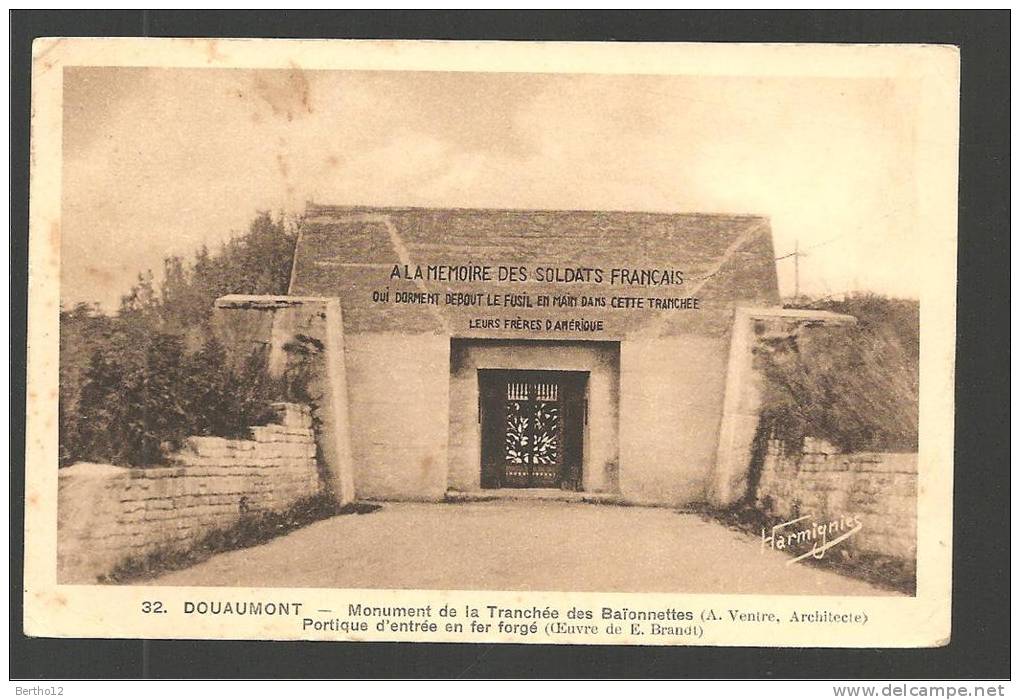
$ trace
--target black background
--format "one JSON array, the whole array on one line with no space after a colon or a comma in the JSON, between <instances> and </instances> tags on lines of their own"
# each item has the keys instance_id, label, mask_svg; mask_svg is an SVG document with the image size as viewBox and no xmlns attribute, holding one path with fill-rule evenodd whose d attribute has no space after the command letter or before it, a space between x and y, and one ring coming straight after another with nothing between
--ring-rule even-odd
<instances>
[{"instance_id":1,"label":"black background","mask_svg":"<svg viewBox=\"0 0 1020 700\"><path fill-rule=\"evenodd\" d=\"M11 678L44 678L565 677L815 678L1005 678L1009 676L1009 302L1009 12L938 11L856 12L495 12L385 12L11 11L11 417ZM31 41L41 36L264 37L550 40L815 42L955 44L961 48L962 71L954 524L953 640L947 647L921 650L755 649L372 643L66 640L28 639L22 633L24 446L29 137Z\"/></svg>"}]
</instances>

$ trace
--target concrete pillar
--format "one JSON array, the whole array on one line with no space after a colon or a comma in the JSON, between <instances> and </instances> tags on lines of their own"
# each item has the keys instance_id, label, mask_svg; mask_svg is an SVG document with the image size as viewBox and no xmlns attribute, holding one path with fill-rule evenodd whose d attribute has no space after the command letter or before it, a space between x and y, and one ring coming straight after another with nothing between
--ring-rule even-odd
<instances>
[{"instance_id":1,"label":"concrete pillar","mask_svg":"<svg viewBox=\"0 0 1020 700\"><path fill-rule=\"evenodd\" d=\"M324 477L331 492L342 507L356 498L353 474L353 461L351 449L342 316L339 300L334 298L250 295L228 295L217 299L216 306L222 314L245 314L245 327L265 333L266 323L253 323L249 317L253 314L269 314L268 337L262 338L245 337L239 340L242 345L263 341L269 345L268 371L274 376L281 376L288 365L288 347L299 335L314 339L323 348L313 368L309 392L318 399L313 409L317 424L316 441Z\"/></svg>"},{"instance_id":2,"label":"concrete pillar","mask_svg":"<svg viewBox=\"0 0 1020 700\"><path fill-rule=\"evenodd\" d=\"M852 316L817 310L737 307L735 311L730 346L715 468L708 491L709 502L716 507L727 507L740 501L746 494L752 448L761 406L761 381L753 367L753 348L757 338L754 328L755 321L781 321L787 324L787 332L793 335L801 325L843 325L856 323L856 319Z\"/></svg>"}]
</instances>

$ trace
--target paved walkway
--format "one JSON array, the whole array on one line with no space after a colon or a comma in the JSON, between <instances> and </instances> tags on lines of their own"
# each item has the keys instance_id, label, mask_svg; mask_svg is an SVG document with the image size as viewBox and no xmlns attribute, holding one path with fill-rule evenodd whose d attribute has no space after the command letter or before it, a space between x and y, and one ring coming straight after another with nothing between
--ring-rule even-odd
<instances>
[{"instance_id":1,"label":"paved walkway","mask_svg":"<svg viewBox=\"0 0 1020 700\"><path fill-rule=\"evenodd\" d=\"M202 564L155 579L155 584L209 586L535 590L855 595L890 595L866 583L799 563L787 566L787 556L770 550L761 551L760 540L691 514L680 514L669 509L549 502L497 502L446 504L386 504L374 513L333 517L257 547L217 555Z\"/></svg>"}]
</instances>

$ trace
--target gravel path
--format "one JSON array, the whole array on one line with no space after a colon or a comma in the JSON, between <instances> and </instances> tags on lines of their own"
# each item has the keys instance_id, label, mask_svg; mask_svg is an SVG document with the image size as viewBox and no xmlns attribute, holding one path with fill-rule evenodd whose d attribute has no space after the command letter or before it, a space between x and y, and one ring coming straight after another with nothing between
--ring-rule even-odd
<instances>
[{"instance_id":1,"label":"gravel path","mask_svg":"<svg viewBox=\"0 0 1020 700\"><path fill-rule=\"evenodd\" d=\"M218 555L198 565L153 580L160 585L498 590L530 590L857 595L891 595L869 584L803 564L787 565L788 557L772 550L761 551L760 540L691 514L680 514L669 509L546 502L497 502L448 504L388 503L371 514L341 516L324 520L260 546Z\"/></svg>"}]
</instances>

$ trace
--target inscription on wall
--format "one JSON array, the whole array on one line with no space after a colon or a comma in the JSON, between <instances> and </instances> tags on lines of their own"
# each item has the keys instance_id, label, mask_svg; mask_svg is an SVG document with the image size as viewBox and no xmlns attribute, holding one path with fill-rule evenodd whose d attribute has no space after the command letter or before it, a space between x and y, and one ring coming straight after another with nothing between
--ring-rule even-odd
<instances>
[{"instance_id":1,"label":"inscription on wall","mask_svg":"<svg viewBox=\"0 0 1020 700\"><path fill-rule=\"evenodd\" d=\"M679 312L700 310L700 297L684 294L685 275L682 270L669 268L609 267L559 267L549 266L454 264L417 265L395 264L391 269L385 286L370 291L373 304L436 307L455 307L472 311L463 321L464 330L500 330L519 331L526 335L534 332L600 333L607 330L607 320L601 312L607 310L633 312ZM428 291L426 283L468 284L478 286L479 291ZM562 292L539 292L526 289L528 283L548 289L550 284L564 287ZM499 285L513 285L519 288L514 291L500 291ZM539 314L523 314L531 310L545 311ZM583 292L572 291L579 286L586 288Z\"/></svg>"}]
</instances>

